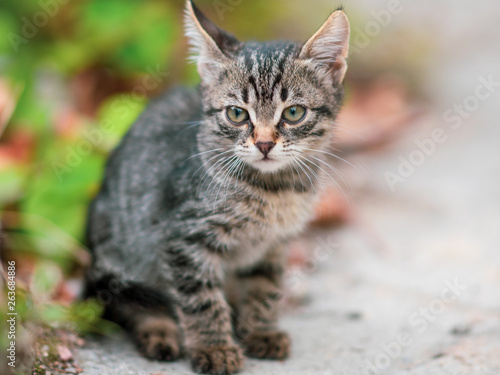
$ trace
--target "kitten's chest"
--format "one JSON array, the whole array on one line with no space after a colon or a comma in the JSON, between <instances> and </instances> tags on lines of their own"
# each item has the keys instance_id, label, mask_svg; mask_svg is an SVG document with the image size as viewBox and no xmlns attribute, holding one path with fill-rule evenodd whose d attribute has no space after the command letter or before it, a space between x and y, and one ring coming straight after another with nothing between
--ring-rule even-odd
<instances>
[{"instance_id":1,"label":"kitten's chest","mask_svg":"<svg viewBox=\"0 0 500 375\"><path fill-rule=\"evenodd\" d=\"M311 217L316 199L312 194L305 195L292 192L288 193L285 193L243 197L239 199L235 199L232 212L228 215L231 231L220 231L218 236L220 241L225 244L230 251L232 262L237 266L245 266L259 260L270 248L287 242L299 234L304 228Z\"/></svg>"},{"instance_id":2,"label":"kitten's chest","mask_svg":"<svg viewBox=\"0 0 500 375\"><path fill-rule=\"evenodd\" d=\"M304 195L293 192L288 193L282 193L278 195L270 195L248 206L251 215L253 213L254 218L262 223L269 232L274 232L278 235L281 233L286 236L298 232L305 226L311 215L315 200L315 196L311 195Z\"/></svg>"}]
</instances>

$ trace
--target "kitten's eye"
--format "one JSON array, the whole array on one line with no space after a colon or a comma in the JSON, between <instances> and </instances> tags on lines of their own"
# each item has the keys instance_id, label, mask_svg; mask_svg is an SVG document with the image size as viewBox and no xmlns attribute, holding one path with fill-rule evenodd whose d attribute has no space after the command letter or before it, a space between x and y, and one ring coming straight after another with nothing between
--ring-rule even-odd
<instances>
[{"instance_id":1,"label":"kitten's eye","mask_svg":"<svg viewBox=\"0 0 500 375\"><path fill-rule=\"evenodd\" d=\"M290 123L295 124L303 120L306 114L306 108L302 106L298 105L294 106L291 106L287 108L283 111L282 118L286 121Z\"/></svg>"},{"instance_id":2,"label":"kitten's eye","mask_svg":"<svg viewBox=\"0 0 500 375\"><path fill-rule=\"evenodd\" d=\"M228 107L226 111L226 115L229 121L235 125L242 125L248 121L249 119L249 114L246 110L239 107L233 106L232 107Z\"/></svg>"}]
</instances>

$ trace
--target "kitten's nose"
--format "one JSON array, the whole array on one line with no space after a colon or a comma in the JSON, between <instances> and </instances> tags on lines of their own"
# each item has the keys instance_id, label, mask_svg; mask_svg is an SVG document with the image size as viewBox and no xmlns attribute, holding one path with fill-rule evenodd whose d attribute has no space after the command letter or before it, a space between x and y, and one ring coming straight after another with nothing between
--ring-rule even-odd
<instances>
[{"instance_id":1,"label":"kitten's nose","mask_svg":"<svg viewBox=\"0 0 500 375\"><path fill-rule=\"evenodd\" d=\"M273 142L257 142L255 145L261 152L266 158L267 156L271 150L275 145L275 143Z\"/></svg>"}]
</instances>

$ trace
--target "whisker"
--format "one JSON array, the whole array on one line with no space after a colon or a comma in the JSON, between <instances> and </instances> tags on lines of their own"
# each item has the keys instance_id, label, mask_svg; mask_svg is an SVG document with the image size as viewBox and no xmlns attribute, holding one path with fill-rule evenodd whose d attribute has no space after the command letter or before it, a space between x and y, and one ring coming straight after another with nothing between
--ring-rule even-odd
<instances>
[{"instance_id":1,"label":"whisker","mask_svg":"<svg viewBox=\"0 0 500 375\"><path fill-rule=\"evenodd\" d=\"M238 173L237 178L237 182L239 178L242 177L243 174L246 166L245 162L242 161L242 167L240 171Z\"/></svg>"},{"instance_id":2,"label":"whisker","mask_svg":"<svg viewBox=\"0 0 500 375\"><path fill-rule=\"evenodd\" d=\"M232 157L230 156L226 156L219 160L215 163L209 168L207 170L200 181L199 186L197 192L198 193L199 188L203 187L206 181L210 176L210 172L212 172L212 170L216 169L218 165L223 165ZM216 173L217 176L218 172L218 170ZM216 155L219 156L221 155ZM213 178L212 181L213 183Z\"/></svg>"},{"instance_id":3,"label":"whisker","mask_svg":"<svg viewBox=\"0 0 500 375\"><path fill-rule=\"evenodd\" d=\"M293 168L292 170L292 166L293 165L289 164L290 169L292 173L293 183L294 188L296 186L295 175Z\"/></svg>"},{"instance_id":4,"label":"whisker","mask_svg":"<svg viewBox=\"0 0 500 375\"><path fill-rule=\"evenodd\" d=\"M358 168L356 167L351 163L335 154L320 150L305 148L306 147L301 147L305 150L307 150L321 153L329 155L342 161L346 163L356 170L356 171L360 176L364 178L364 176Z\"/></svg>"},{"instance_id":5,"label":"whisker","mask_svg":"<svg viewBox=\"0 0 500 375\"><path fill-rule=\"evenodd\" d=\"M191 125L183 129L178 133L179 135L188 130L194 127L199 126L204 124L204 120L201 120L197 121L190 121L178 124L181 125Z\"/></svg>"},{"instance_id":6,"label":"whisker","mask_svg":"<svg viewBox=\"0 0 500 375\"><path fill-rule=\"evenodd\" d=\"M331 122L327 122L327 124L331 124L336 126L336 130L337 129L346 133L354 136L364 141L368 141L367 137L355 132L352 128L345 124L343 124L333 121L329 121Z\"/></svg>"},{"instance_id":7,"label":"whisker","mask_svg":"<svg viewBox=\"0 0 500 375\"><path fill-rule=\"evenodd\" d=\"M326 189L324 184L321 180L321 179L318 175L311 167L304 163L303 163L313 174L316 178L316 179L321 186L325 197L327 196L327 189ZM332 208L330 200L327 200L328 208L328 212L332 212ZM304 157L306 161L311 162L310 160ZM321 169L321 168L314 163L313 164L317 167Z\"/></svg>"},{"instance_id":8,"label":"whisker","mask_svg":"<svg viewBox=\"0 0 500 375\"><path fill-rule=\"evenodd\" d=\"M244 162L240 159L239 159L236 166L230 176L225 187L224 209L225 211L227 208L227 201L229 185L230 181L235 175L236 173L236 181L238 181L238 172L243 164Z\"/></svg>"},{"instance_id":9,"label":"whisker","mask_svg":"<svg viewBox=\"0 0 500 375\"><path fill-rule=\"evenodd\" d=\"M305 192L305 185L303 181L299 171L298 170L296 166L295 158L292 157L291 161L293 162L293 167L297 173L298 176L301 182L302 190L302 192Z\"/></svg>"},{"instance_id":10,"label":"whisker","mask_svg":"<svg viewBox=\"0 0 500 375\"><path fill-rule=\"evenodd\" d=\"M310 160L305 156L303 157L309 162L313 164L322 171L327 174L334 183L341 191L347 202L349 206L351 206L350 201L347 195L344 190L337 182L328 172L312 161ZM309 156L311 156L310 154Z\"/></svg>"},{"instance_id":11,"label":"whisker","mask_svg":"<svg viewBox=\"0 0 500 375\"><path fill-rule=\"evenodd\" d=\"M349 186L350 185L349 183L339 171L331 165L323 160L312 155L307 154L297 150L297 152L298 152L304 155L309 156L322 163L326 165L327 166L342 179L343 183ZM319 169L319 166L318 167Z\"/></svg>"},{"instance_id":12,"label":"whisker","mask_svg":"<svg viewBox=\"0 0 500 375\"><path fill-rule=\"evenodd\" d=\"M305 191L305 185L302 180L302 178L299 171L298 170L295 164L295 163L291 166L293 166L293 168L297 174L297 175L299 178L301 182L302 190L303 194Z\"/></svg>"},{"instance_id":13,"label":"whisker","mask_svg":"<svg viewBox=\"0 0 500 375\"><path fill-rule=\"evenodd\" d=\"M316 191L316 189L309 175L305 169L298 163L297 164L297 165L304 173L309 180L312 187L314 191L315 193ZM295 161L299 161L296 157L295 160Z\"/></svg>"},{"instance_id":14,"label":"whisker","mask_svg":"<svg viewBox=\"0 0 500 375\"><path fill-rule=\"evenodd\" d=\"M232 150L227 150L227 151L220 153L210 158L205 162L194 172L192 177L191 178L190 183L194 177L199 170L201 169L208 163L215 158L221 156L230 152L232 152ZM208 172L208 169L204 175L203 174L202 181Z\"/></svg>"},{"instance_id":15,"label":"whisker","mask_svg":"<svg viewBox=\"0 0 500 375\"><path fill-rule=\"evenodd\" d=\"M223 168L222 171L223 176L221 181L218 182L219 186L219 188L215 197L214 202L214 206L213 210L215 211L216 206L218 201L218 197L222 189L223 190L227 192L226 187L226 182L228 178L237 164L239 160L235 155ZM226 196L224 202L224 210L225 212L225 207L227 195Z\"/></svg>"},{"instance_id":16,"label":"whisker","mask_svg":"<svg viewBox=\"0 0 500 375\"><path fill-rule=\"evenodd\" d=\"M211 188L213 184L215 190L217 188L217 184L221 185L222 184L219 180L218 177L221 173L223 176L226 172L227 168L231 166L234 161L237 157L238 156L234 155L230 157L228 157L228 158L220 167L215 176L212 177L212 180L209 185L207 189L207 193L211 193ZM216 197L214 200L214 206L213 211L215 211L216 206L217 202L217 198L220 191L220 186Z\"/></svg>"},{"instance_id":17,"label":"whisker","mask_svg":"<svg viewBox=\"0 0 500 375\"><path fill-rule=\"evenodd\" d=\"M202 152L195 154L184 160L185 161L186 161L197 156L202 155L204 154L218 151L223 150L223 148L216 148L218 149L214 149Z\"/></svg>"},{"instance_id":18,"label":"whisker","mask_svg":"<svg viewBox=\"0 0 500 375\"><path fill-rule=\"evenodd\" d=\"M316 179L321 187L325 194L326 195L327 193L325 187L323 183L317 174L313 169L300 159L297 159L300 163L304 165L312 174L315 179L316 177Z\"/></svg>"},{"instance_id":19,"label":"whisker","mask_svg":"<svg viewBox=\"0 0 500 375\"><path fill-rule=\"evenodd\" d=\"M221 184L220 185L219 189L215 198L215 202L216 202L220 192L222 188L226 189L226 182L230 175L238 164L240 160L236 157L236 159L232 160L232 161L229 165Z\"/></svg>"}]
</instances>

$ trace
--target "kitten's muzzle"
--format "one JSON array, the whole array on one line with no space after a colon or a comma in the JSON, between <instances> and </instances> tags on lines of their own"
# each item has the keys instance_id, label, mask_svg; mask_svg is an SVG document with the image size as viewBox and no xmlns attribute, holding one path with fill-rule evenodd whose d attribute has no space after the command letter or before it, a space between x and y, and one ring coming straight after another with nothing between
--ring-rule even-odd
<instances>
[{"instance_id":1,"label":"kitten's muzzle","mask_svg":"<svg viewBox=\"0 0 500 375\"><path fill-rule=\"evenodd\" d=\"M259 142L255 143L255 145L260 151L264 156L266 159L267 157L267 156L271 150L275 145L275 143L273 142Z\"/></svg>"}]
</instances>

